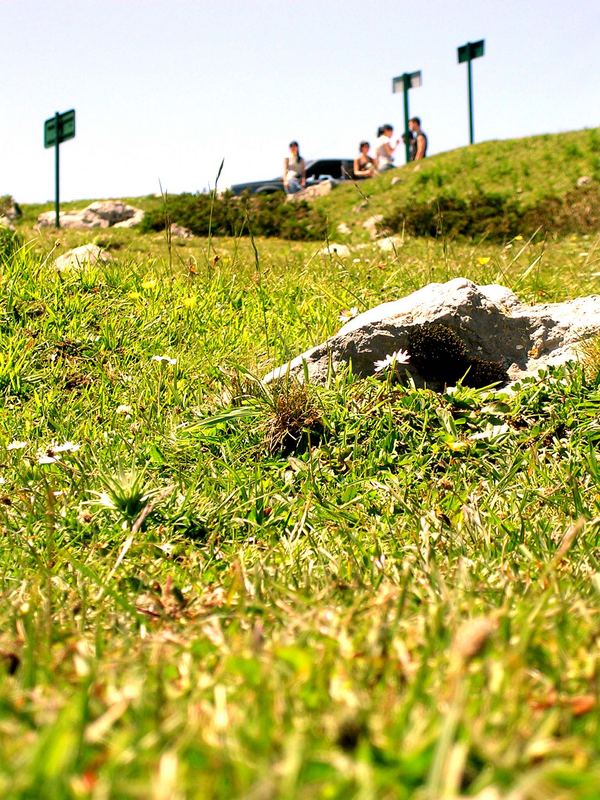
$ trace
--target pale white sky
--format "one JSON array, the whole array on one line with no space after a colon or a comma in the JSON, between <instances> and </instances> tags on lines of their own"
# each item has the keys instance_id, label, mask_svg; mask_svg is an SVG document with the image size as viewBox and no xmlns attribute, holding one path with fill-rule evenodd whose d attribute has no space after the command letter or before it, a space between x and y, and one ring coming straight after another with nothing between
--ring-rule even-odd
<instances>
[{"instance_id":1,"label":"pale white sky","mask_svg":"<svg viewBox=\"0 0 600 800\"><path fill-rule=\"evenodd\" d=\"M65 200L144 195L159 191L159 180L168 192L197 191L212 186L222 157L226 160L220 185L278 175L291 138L299 139L304 157L354 157L360 138L374 140L377 126L389 120L400 134L403 119L401 95L391 93L391 78L405 71L422 70L423 86L410 92L410 113L421 116L433 153L468 144L467 82L466 65L457 65L457 46L483 37L487 55L473 62L476 141L600 126L600 0L478 0L422 0L413 3L396 0L17 0L0 0L0 194L11 193L22 203L54 199L54 152L43 148L43 122L56 112L76 108L77 137L61 146L61 198Z\"/></svg>"}]
</instances>

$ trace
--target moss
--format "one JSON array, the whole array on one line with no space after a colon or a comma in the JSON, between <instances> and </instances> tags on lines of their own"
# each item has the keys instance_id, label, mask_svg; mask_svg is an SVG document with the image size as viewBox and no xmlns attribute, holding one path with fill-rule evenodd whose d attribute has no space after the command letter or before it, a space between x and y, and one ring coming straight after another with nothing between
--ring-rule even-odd
<instances>
[{"instance_id":1,"label":"moss","mask_svg":"<svg viewBox=\"0 0 600 800\"><path fill-rule=\"evenodd\" d=\"M479 388L497 383L504 384L509 380L508 373L500 363L470 357L464 342L456 332L443 323L425 323L413 327L408 334L408 346L411 362L425 380L432 381L447 385L453 385L462 379L465 385L475 388Z\"/></svg>"},{"instance_id":2,"label":"moss","mask_svg":"<svg viewBox=\"0 0 600 800\"><path fill-rule=\"evenodd\" d=\"M442 323L426 323L412 327L408 336L408 351L410 355L411 362L425 380L436 381L446 384L454 384L464 375L468 368L470 361L464 342L452 329Z\"/></svg>"},{"instance_id":3,"label":"moss","mask_svg":"<svg viewBox=\"0 0 600 800\"><path fill-rule=\"evenodd\" d=\"M494 384L498 384L503 385L508 382L509 376L505 368L498 362L484 360L476 357L471 360L469 370L464 379L463 383L468 386L475 388L480 388Z\"/></svg>"}]
</instances>

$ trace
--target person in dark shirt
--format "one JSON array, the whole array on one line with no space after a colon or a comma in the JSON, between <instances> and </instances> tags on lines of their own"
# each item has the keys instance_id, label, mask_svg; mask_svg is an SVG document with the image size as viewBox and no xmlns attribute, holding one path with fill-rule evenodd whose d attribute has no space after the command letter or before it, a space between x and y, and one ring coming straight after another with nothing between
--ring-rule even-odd
<instances>
[{"instance_id":1,"label":"person in dark shirt","mask_svg":"<svg viewBox=\"0 0 600 800\"><path fill-rule=\"evenodd\" d=\"M409 120L409 129L413 135L413 137L410 142L410 160L413 161L420 160L426 157L428 143L427 136L421 128L421 123L420 118L414 117Z\"/></svg>"},{"instance_id":2,"label":"person in dark shirt","mask_svg":"<svg viewBox=\"0 0 600 800\"><path fill-rule=\"evenodd\" d=\"M361 141L359 147L359 156L354 160L353 167L354 178L361 179L372 177L377 173L375 159L373 159L369 154L370 145L368 141Z\"/></svg>"}]
</instances>

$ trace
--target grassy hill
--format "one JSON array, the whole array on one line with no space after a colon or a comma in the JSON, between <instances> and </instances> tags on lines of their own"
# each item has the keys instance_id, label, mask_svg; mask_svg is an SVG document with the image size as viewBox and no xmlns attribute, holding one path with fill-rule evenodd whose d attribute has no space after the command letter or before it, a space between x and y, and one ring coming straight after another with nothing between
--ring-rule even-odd
<instances>
[{"instance_id":1,"label":"grassy hill","mask_svg":"<svg viewBox=\"0 0 600 800\"><path fill-rule=\"evenodd\" d=\"M559 134L549 134L514 140L487 142L430 157L421 162L403 166L375 179L361 182L356 186L342 186L318 203L328 216L334 229L338 222L346 221L360 234L360 223L375 213L389 214L396 207L434 200L441 194L467 199L479 193L496 194L517 200L523 209L531 208L548 197L561 198L574 190L580 177L587 176L596 184L600 183L600 128Z\"/></svg>"},{"instance_id":2,"label":"grassy hill","mask_svg":"<svg viewBox=\"0 0 600 800\"><path fill-rule=\"evenodd\" d=\"M264 388L259 376L339 329L343 318L432 282L462 275L481 283L503 282L529 301L550 301L599 291L600 235L509 237L504 241L407 237L388 252L365 240L360 220L411 194L414 180L433 193L431 173L464 192L501 163L492 154L519 142L481 145L398 170L401 182L390 188L391 175L360 185L370 205L349 186L322 200L333 231L339 219L353 224L348 257L319 253L323 243L240 237L171 241L162 232L34 230L29 208L16 237L0 237L0 796L9 800L102 798L306 800L596 800L600 783L599 679L600 387L598 355L526 382L512 395L457 387L440 394L341 371L328 386ZM535 158L529 167L558 193L593 171L593 131L538 140L561 160ZM102 244L112 260L78 270L56 271L55 255L86 240ZM475 155L478 165L466 176L457 165ZM565 142L584 153L568 161ZM285 433L311 431L293 443ZM527 190L536 201L540 177Z\"/></svg>"}]
</instances>

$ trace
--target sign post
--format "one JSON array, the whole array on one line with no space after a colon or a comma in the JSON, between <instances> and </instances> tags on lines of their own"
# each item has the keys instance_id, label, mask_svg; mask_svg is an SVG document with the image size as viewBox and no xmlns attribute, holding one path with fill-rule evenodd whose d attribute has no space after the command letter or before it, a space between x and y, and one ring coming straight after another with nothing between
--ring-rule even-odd
<instances>
[{"instance_id":1,"label":"sign post","mask_svg":"<svg viewBox=\"0 0 600 800\"><path fill-rule=\"evenodd\" d=\"M393 93L403 92L404 118L404 133L403 137L405 148L406 163L410 162L410 144L411 134L409 130L409 110L408 91L412 88L419 88L422 84L421 70L410 73L405 73L392 79L392 89Z\"/></svg>"},{"instance_id":2,"label":"sign post","mask_svg":"<svg viewBox=\"0 0 600 800\"><path fill-rule=\"evenodd\" d=\"M467 61L468 79L469 124L470 144L473 144L474 140L473 111L472 84L472 60L484 55L485 41L480 40L476 42L469 42L462 46L458 47L458 63L463 63Z\"/></svg>"},{"instance_id":3,"label":"sign post","mask_svg":"<svg viewBox=\"0 0 600 800\"><path fill-rule=\"evenodd\" d=\"M56 112L54 117L47 119L44 124L44 147L47 148L55 146L55 227L60 228L59 193L59 143L75 137L75 110L72 109L61 114Z\"/></svg>"}]
</instances>

